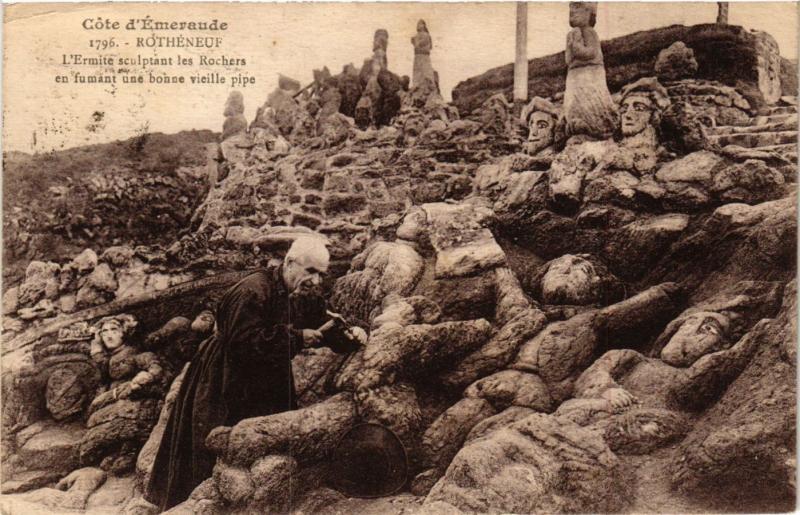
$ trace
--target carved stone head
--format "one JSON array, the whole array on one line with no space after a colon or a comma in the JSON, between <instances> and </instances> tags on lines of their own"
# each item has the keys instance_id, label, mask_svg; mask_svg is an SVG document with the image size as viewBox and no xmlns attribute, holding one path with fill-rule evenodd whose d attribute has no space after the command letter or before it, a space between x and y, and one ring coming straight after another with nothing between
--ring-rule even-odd
<instances>
[{"instance_id":1,"label":"carved stone head","mask_svg":"<svg viewBox=\"0 0 800 515\"><path fill-rule=\"evenodd\" d=\"M388 47L388 43L389 35L387 29L377 29L374 35L373 42L373 51L380 49L386 51Z\"/></svg>"},{"instance_id":2,"label":"carved stone head","mask_svg":"<svg viewBox=\"0 0 800 515\"><path fill-rule=\"evenodd\" d=\"M559 114L558 108L545 99L538 97L534 97L528 105L523 110L521 114L521 120L528 128L528 137L525 146L526 153L534 155L547 148L553 145L555 138L555 129Z\"/></svg>"},{"instance_id":3,"label":"carved stone head","mask_svg":"<svg viewBox=\"0 0 800 515\"><path fill-rule=\"evenodd\" d=\"M570 2L569 6L570 10L569 15L569 22L571 27L594 27L596 23L596 3L592 2Z\"/></svg>"},{"instance_id":4,"label":"carved stone head","mask_svg":"<svg viewBox=\"0 0 800 515\"><path fill-rule=\"evenodd\" d=\"M619 107L621 130L623 136L632 136L645 130L650 125L654 125L654 114L656 111L654 104L648 95L640 93L638 94L633 94L623 99Z\"/></svg>"},{"instance_id":5,"label":"carved stone head","mask_svg":"<svg viewBox=\"0 0 800 515\"><path fill-rule=\"evenodd\" d=\"M654 77L648 77L636 81L624 87L621 92L621 99L619 108L620 118L620 129L623 137L630 137L640 133L649 127L657 128L661 121L661 114L671 103L666 90Z\"/></svg>"},{"instance_id":6,"label":"carved stone head","mask_svg":"<svg viewBox=\"0 0 800 515\"><path fill-rule=\"evenodd\" d=\"M687 367L691 365L702 356L721 350L726 347L728 340L727 334L730 324L729 317L721 313L710 311L701 311L692 314L686 318L682 324L673 335L661 352L661 359L668 364L678 367Z\"/></svg>"},{"instance_id":7,"label":"carved stone head","mask_svg":"<svg viewBox=\"0 0 800 515\"><path fill-rule=\"evenodd\" d=\"M137 324L136 320L132 315L124 314L123 315L111 316L103 318L95 324L95 338L92 343L92 353L102 352L105 350L112 351L122 346L125 342L125 338L130 335Z\"/></svg>"},{"instance_id":8,"label":"carved stone head","mask_svg":"<svg viewBox=\"0 0 800 515\"><path fill-rule=\"evenodd\" d=\"M243 114L244 112L243 94L238 91L232 91L227 99L224 111L223 116L227 117L232 116Z\"/></svg>"}]
</instances>

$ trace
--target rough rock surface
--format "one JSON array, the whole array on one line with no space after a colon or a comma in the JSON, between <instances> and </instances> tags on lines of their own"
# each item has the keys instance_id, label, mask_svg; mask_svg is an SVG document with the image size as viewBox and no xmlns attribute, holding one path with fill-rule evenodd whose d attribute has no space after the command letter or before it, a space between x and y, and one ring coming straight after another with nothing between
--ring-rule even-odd
<instances>
[{"instance_id":1,"label":"rough rock surface","mask_svg":"<svg viewBox=\"0 0 800 515\"><path fill-rule=\"evenodd\" d=\"M356 357L342 372L337 381L340 385L347 385L353 388L369 388L392 383L401 378L414 378L446 368L451 361L465 355L485 342L489 336L492 327L485 319L471 321L445 322L434 325L421 324L403 327L395 324L387 324L371 335L369 341L360 356Z\"/></svg>"},{"instance_id":2,"label":"rough rock surface","mask_svg":"<svg viewBox=\"0 0 800 515\"><path fill-rule=\"evenodd\" d=\"M505 264L505 254L497 243L489 230L485 227L492 215L491 210L479 203L464 203L460 205L444 204L425 204L421 207L425 210L430 228L430 241L436 252L435 274L437 278L464 276Z\"/></svg>"},{"instance_id":3,"label":"rough rock surface","mask_svg":"<svg viewBox=\"0 0 800 515\"><path fill-rule=\"evenodd\" d=\"M527 407L542 412L547 412L551 409L552 403L547 387L541 379L537 376L513 370L506 370L484 378L470 385L465 392L465 396L469 398L481 398L490 402L496 411L501 411L511 406Z\"/></svg>"},{"instance_id":4,"label":"rough rock surface","mask_svg":"<svg viewBox=\"0 0 800 515\"><path fill-rule=\"evenodd\" d=\"M349 394L343 393L308 408L262 417L258 417L244 420L232 428L218 428L212 431L207 440L207 446L232 465L249 466L258 458L272 454L288 454L299 460L312 460L324 457L354 423L356 415L355 406Z\"/></svg>"},{"instance_id":5,"label":"rough rock surface","mask_svg":"<svg viewBox=\"0 0 800 515\"><path fill-rule=\"evenodd\" d=\"M681 79L693 76L698 71L698 64L694 56L694 51L681 41L677 41L659 53L653 69L660 80L672 80Z\"/></svg>"},{"instance_id":6,"label":"rough rock surface","mask_svg":"<svg viewBox=\"0 0 800 515\"><path fill-rule=\"evenodd\" d=\"M136 462L136 477L141 488L148 484L155 456L161 441L171 410L181 386L188 364L184 369L173 381L166 396L157 422L151 431L147 440L139 452Z\"/></svg>"},{"instance_id":7,"label":"rough rock surface","mask_svg":"<svg viewBox=\"0 0 800 515\"><path fill-rule=\"evenodd\" d=\"M523 344L538 333L544 327L546 320L545 315L539 309L529 308L510 321L487 342L477 350L465 357L452 371L447 373L443 379L446 384L452 387L459 387L463 388L483 376L502 369L512 361L517 352Z\"/></svg>"},{"instance_id":8,"label":"rough rock surface","mask_svg":"<svg viewBox=\"0 0 800 515\"><path fill-rule=\"evenodd\" d=\"M373 310L380 306L383 299L390 294L406 295L412 291L422 273L423 259L411 245L394 242L380 242L368 248L354 259L351 272L337 281L331 300L332 305L346 317L351 317L356 320L369 321Z\"/></svg>"},{"instance_id":9,"label":"rough rock surface","mask_svg":"<svg viewBox=\"0 0 800 515\"><path fill-rule=\"evenodd\" d=\"M559 420L549 415L535 414L467 444L455 457L443 478L435 485L425 501L426 505L442 500L463 511L474 512L513 512L517 513L552 512L615 511L624 507L626 486L620 462L599 436L572 423Z\"/></svg>"}]
</instances>

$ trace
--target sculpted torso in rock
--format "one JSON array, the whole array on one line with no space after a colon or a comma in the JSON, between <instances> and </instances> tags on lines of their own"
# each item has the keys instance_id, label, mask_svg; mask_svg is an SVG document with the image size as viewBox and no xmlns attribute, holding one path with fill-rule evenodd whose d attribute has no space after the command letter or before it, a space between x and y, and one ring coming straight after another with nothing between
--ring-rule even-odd
<instances>
[{"instance_id":1,"label":"sculpted torso in rock","mask_svg":"<svg viewBox=\"0 0 800 515\"><path fill-rule=\"evenodd\" d=\"M596 17L596 4L587 2L570 2L570 25L573 29L568 33L565 54L568 69L564 101L567 136L583 135L590 138L603 139L611 137L616 126L617 113L606 84L606 78L599 38L594 28Z\"/></svg>"},{"instance_id":2,"label":"sculpted torso in rock","mask_svg":"<svg viewBox=\"0 0 800 515\"><path fill-rule=\"evenodd\" d=\"M107 376L111 380L110 389L93 400L90 409L90 414L115 401L133 396L163 395L163 386L164 372L157 356L151 352L140 352L136 347L124 343L123 339L138 324L130 314L102 319L97 325L97 335L92 344L91 354L94 361L103 368Z\"/></svg>"},{"instance_id":3,"label":"sculpted torso in rock","mask_svg":"<svg viewBox=\"0 0 800 515\"><path fill-rule=\"evenodd\" d=\"M610 445L615 451L626 453L648 452L685 433L691 428L682 413L701 409L709 405L744 368L758 346L758 339L748 334L732 345L745 329L751 316L740 311L750 310L754 302L767 307L774 292L767 286L759 295L726 295L708 301L684 312L668 325L656 341L655 346L658 357L649 357L630 349L613 350L606 353L581 374L575 385L575 399L563 403L556 413L581 424L603 428Z\"/></svg>"},{"instance_id":4,"label":"sculpted torso in rock","mask_svg":"<svg viewBox=\"0 0 800 515\"><path fill-rule=\"evenodd\" d=\"M95 398L89 407L88 430L80 445L80 455L83 465L99 464L105 470L121 473L132 469L136 454L155 424L158 414L158 405L170 377L155 354L151 352L141 352L135 347L124 342L138 322L130 315L119 315L101 319L96 325L96 336L91 349L92 358L103 370L110 382L109 389Z\"/></svg>"}]
</instances>

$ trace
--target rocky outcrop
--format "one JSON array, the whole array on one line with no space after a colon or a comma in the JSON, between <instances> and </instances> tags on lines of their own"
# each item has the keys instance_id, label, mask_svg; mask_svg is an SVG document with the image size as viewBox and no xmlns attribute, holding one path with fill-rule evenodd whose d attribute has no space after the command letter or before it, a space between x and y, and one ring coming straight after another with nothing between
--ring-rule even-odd
<instances>
[{"instance_id":1,"label":"rocky outcrop","mask_svg":"<svg viewBox=\"0 0 800 515\"><path fill-rule=\"evenodd\" d=\"M79 467L79 447L84 431L81 423L61 424L39 422L29 426L17 433L14 443L17 453L4 461L5 475L1 488L4 493L13 493L42 487L61 478Z\"/></svg>"}]
</instances>

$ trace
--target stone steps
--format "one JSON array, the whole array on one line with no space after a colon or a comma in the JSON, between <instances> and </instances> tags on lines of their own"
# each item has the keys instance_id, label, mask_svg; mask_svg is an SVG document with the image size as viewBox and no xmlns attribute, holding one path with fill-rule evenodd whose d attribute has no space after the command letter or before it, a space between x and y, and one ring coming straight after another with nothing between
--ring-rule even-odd
<instances>
[{"instance_id":1,"label":"stone steps","mask_svg":"<svg viewBox=\"0 0 800 515\"><path fill-rule=\"evenodd\" d=\"M769 115L796 114L797 112L797 106L778 106L770 108Z\"/></svg>"},{"instance_id":2,"label":"stone steps","mask_svg":"<svg viewBox=\"0 0 800 515\"><path fill-rule=\"evenodd\" d=\"M797 113L787 113L783 114L769 115L761 116L757 116L753 118L748 126L766 125L779 123L787 120L792 119L797 120Z\"/></svg>"},{"instance_id":3,"label":"stone steps","mask_svg":"<svg viewBox=\"0 0 800 515\"><path fill-rule=\"evenodd\" d=\"M769 151L774 152L794 163L798 163L798 147L797 143L792 143L790 144L786 144L769 146L760 148L759 150Z\"/></svg>"},{"instance_id":4,"label":"stone steps","mask_svg":"<svg viewBox=\"0 0 800 515\"><path fill-rule=\"evenodd\" d=\"M775 132L751 132L727 134L710 135L708 140L721 146L734 145L749 148L763 148L777 145L796 144L798 133L796 129L792 130Z\"/></svg>"},{"instance_id":5,"label":"stone steps","mask_svg":"<svg viewBox=\"0 0 800 515\"><path fill-rule=\"evenodd\" d=\"M719 126L707 129L707 134L710 136L734 134L760 133L765 132L779 132L797 130L798 114L792 114L790 115L780 115L781 119L777 120L767 120L768 123L756 123L745 126Z\"/></svg>"}]
</instances>

